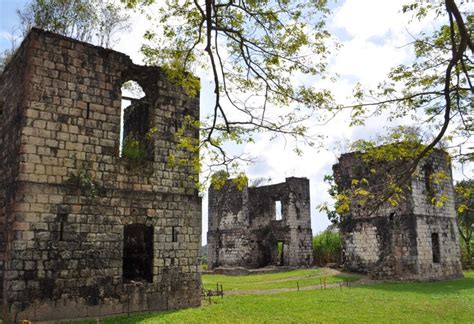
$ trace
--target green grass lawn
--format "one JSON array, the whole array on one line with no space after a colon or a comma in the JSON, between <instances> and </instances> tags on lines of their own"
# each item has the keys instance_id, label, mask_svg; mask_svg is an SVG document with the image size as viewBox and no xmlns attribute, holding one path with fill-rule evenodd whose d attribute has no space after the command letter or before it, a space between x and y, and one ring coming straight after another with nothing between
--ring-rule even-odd
<instances>
[{"instance_id":1,"label":"green grass lawn","mask_svg":"<svg viewBox=\"0 0 474 324\"><path fill-rule=\"evenodd\" d=\"M330 269L303 269L284 272L264 274L255 274L243 276L209 275L203 275L202 278L204 288L209 289L216 289L216 283L222 284L224 291L240 291L263 290L283 288L296 288L298 283L299 287L320 285L321 279L325 279L327 284L348 281L354 281L362 278L359 275L343 273L344 274L331 275Z\"/></svg>"},{"instance_id":2,"label":"green grass lawn","mask_svg":"<svg viewBox=\"0 0 474 324\"><path fill-rule=\"evenodd\" d=\"M339 289L314 290L287 292L275 294L261 295L229 296L222 298L215 298L210 306L207 301L203 301L203 307L158 313L116 317L100 321L104 323L268 323L349 322L353 323L362 322L456 323L474 323L474 271L465 272L465 279L441 282L415 283L395 283L375 284ZM254 280L253 276L224 278L229 284L233 280ZM283 274L271 274L275 278L284 279Z\"/></svg>"}]
</instances>

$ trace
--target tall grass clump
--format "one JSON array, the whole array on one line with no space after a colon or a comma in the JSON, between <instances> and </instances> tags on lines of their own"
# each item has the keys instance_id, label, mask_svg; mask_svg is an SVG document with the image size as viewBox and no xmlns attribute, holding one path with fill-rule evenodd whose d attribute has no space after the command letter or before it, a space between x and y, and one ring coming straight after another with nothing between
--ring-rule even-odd
<instances>
[{"instance_id":1,"label":"tall grass clump","mask_svg":"<svg viewBox=\"0 0 474 324\"><path fill-rule=\"evenodd\" d=\"M313 237L313 249L314 261L316 265L323 266L329 263L333 263L340 264L341 262L342 240L340 234L336 232L330 230L326 230Z\"/></svg>"}]
</instances>

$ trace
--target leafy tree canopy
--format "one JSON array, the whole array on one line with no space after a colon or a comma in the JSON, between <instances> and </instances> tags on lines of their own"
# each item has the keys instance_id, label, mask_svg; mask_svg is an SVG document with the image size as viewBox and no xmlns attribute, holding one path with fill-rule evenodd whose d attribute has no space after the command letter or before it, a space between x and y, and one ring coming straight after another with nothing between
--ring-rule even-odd
<instances>
[{"instance_id":1,"label":"leafy tree canopy","mask_svg":"<svg viewBox=\"0 0 474 324\"><path fill-rule=\"evenodd\" d=\"M211 167L225 166L227 171L231 171L244 156L230 154L224 147L226 142L241 144L253 141L256 132L268 131L313 143L304 122L319 109L328 109L333 99L329 91L315 89L300 81L303 77L320 78L325 75L328 55L335 46L325 28L325 20L329 12L325 1L267 1L170 0L165 4L147 0L123 0L130 8L156 8L149 17L157 20L159 26L145 33L147 44L142 49L149 63L163 66L170 77L194 94L199 90L185 71L209 70L214 84L214 105L211 115L200 122L202 140L198 145L203 149Z\"/></svg>"},{"instance_id":2,"label":"leafy tree canopy","mask_svg":"<svg viewBox=\"0 0 474 324\"><path fill-rule=\"evenodd\" d=\"M111 47L115 41L114 36L117 32L125 30L129 27L129 16L123 12L122 7L109 0L32 0L21 10L17 11L21 24L21 28L25 36L32 27L36 27L87 42L91 42L107 48Z\"/></svg>"},{"instance_id":3,"label":"leafy tree canopy","mask_svg":"<svg viewBox=\"0 0 474 324\"><path fill-rule=\"evenodd\" d=\"M456 202L457 217L460 235L466 250L467 261L470 267L474 267L472 251L474 227L474 180L459 181L455 186Z\"/></svg>"},{"instance_id":4,"label":"leafy tree canopy","mask_svg":"<svg viewBox=\"0 0 474 324\"><path fill-rule=\"evenodd\" d=\"M213 167L225 166L227 171L244 157L230 154L224 144L229 141L239 144L252 142L256 132L268 131L302 140L311 146L315 143L306 122L309 118L325 125L335 114L350 111L352 125L362 125L375 115L386 114L390 122L410 117L418 123L431 126L435 134L426 140L401 181L405 181L414 172L419 161L447 135L448 126L451 126L450 138L457 149L459 161L472 160L472 152L465 148L472 134L472 66L470 54L474 49L471 33L474 21L472 12L464 11L466 1L415 2L405 5L401 10L417 19L435 19L435 31L430 34L422 34L415 37L413 43L416 56L411 64L394 67L385 80L375 89L366 89L360 84L353 93L355 105L338 105L328 89L317 89L301 81L306 78L326 78L327 59L337 47L325 28L325 20L330 13L326 1L299 1L271 0L260 1L230 0L169 0L165 3L156 3L152 0L121 0L130 8L154 8L149 17L157 20L162 28L154 28L146 33L147 44L142 49L149 63L163 65L170 77L192 92L197 93L197 84L189 80L185 71L191 70L208 69L214 82L214 105L211 115L199 123L203 140L197 145L206 151L207 163Z\"/></svg>"}]
</instances>

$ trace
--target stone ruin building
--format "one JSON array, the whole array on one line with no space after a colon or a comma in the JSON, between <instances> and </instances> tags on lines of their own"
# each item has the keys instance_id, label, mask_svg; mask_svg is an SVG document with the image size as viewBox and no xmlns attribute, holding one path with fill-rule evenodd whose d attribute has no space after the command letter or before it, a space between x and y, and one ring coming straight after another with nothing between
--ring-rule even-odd
<instances>
[{"instance_id":1,"label":"stone ruin building","mask_svg":"<svg viewBox=\"0 0 474 324\"><path fill-rule=\"evenodd\" d=\"M200 305L201 284L199 268L199 251L201 240L201 201L195 188L197 175L191 168L173 168L167 162L170 155L190 158L192 154L177 147L174 133L187 115L199 119L199 98L187 96L182 89L168 81L160 68L134 65L126 55L33 28L0 77L0 285L4 322L15 322L25 319L37 321L79 317L88 317L127 312L172 309ZM121 123L125 124L124 135L133 133L138 142L146 140L147 154L137 166L120 156L121 136ZM143 99L122 98L121 87L127 80L135 80L143 89L146 95ZM128 99L132 104L121 114L122 99ZM145 133L154 126L158 130L151 139ZM188 135L198 139L198 130L191 130Z\"/></svg>"},{"instance_id":2,"label":"stone ruin building","mask_svg":"<svg viewBox=\"0 0 474 324\"><path fill-rule=\"evenodd\" d=\"M308 179L291 177L286 179L284 183L259 187L246 187L242 190L236 186L233 181L229 180L217 191L212 185L209 191L209 223L207 236L208 248L208 265L210 270L220 267L231 267L258 268L271 265L280 266L306 267L312 265L312 236L310 212L310 192Z\"/></svg>"},{"instance_id":3,"label":"stone ruin building","mask_svg":"<svg viewBox=\"0 0 474 324\"><path fill-rule=\"evenodd\" d=\"M438 280L462 276L459 241L455 210L450 159L449 155L441 150L435 149L429 156L420 162L416 171L408 181L409 185L402 193L398 203L382 202L376 199L372 202L364 203L363 201L368 192L379 197L387 191L388 178L404 171L412 159L389 161L369 162L362 153L350 153L342 155L333 169L339 193L343 192L350 197L349 210L341 215L341 230L343 237L343 264L346 270L365 273L376 279L415 280ZM434 206L433 201L443 196L445 200L443 206ZM366 191L357 194L356 187Z\"/></svg>"}]
</instances>

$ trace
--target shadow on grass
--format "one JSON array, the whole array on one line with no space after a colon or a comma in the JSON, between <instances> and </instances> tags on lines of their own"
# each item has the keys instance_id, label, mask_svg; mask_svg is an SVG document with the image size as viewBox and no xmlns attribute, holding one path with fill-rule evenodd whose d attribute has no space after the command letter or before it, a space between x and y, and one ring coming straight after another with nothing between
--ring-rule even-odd
<instances>
[{"instance_id":1,"label":"shadow on grass","mask_svg":"<svg viewBox=\"0 0 474 324\"><path fill-rule=\"evenodd\" d=\"M361 274L349 273L341 273L339 274L331 275L331 277L337 279L337 282L352 282L357 281L365 277L365 276Z\"/></svg>"},{"instance_id":2,"label":"shadow on grass","mask_svg":"<svg viewBox=\"0 0 474 324\"><path fill-rule=\"evenodd\" d=\"M124 323L139 323L143 321L152 320L154 321L165 320L166 317L174 313L176 313L183 310L170 310L166 311L159 311L147 313L138 312L134 313L130 313L130 315L113 315L109 317L104 317L100 318L100 323L117 323L119 324ZM97 324L97 319L93 319L89 320L73 321L74 324ZM60 322L61 324L70 323L69 321L67 322Z\"/></svg>"}]
</instances>

